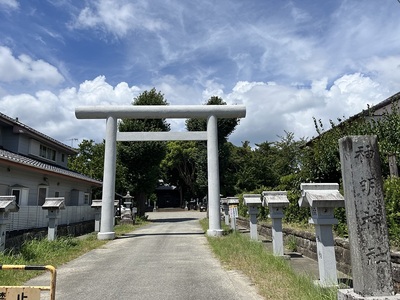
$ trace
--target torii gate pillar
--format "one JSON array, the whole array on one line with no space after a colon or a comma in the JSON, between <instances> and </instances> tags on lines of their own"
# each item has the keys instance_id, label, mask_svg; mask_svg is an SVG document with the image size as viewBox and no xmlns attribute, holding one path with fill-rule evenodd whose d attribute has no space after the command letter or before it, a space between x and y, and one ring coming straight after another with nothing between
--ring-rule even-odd
<instances>
[{"instance_id":1,"label":"torii gate pillar","mask_svg":"<svg viewBox=\"0 0 400 300\"><path fill-rule=\"evenodd\" d=\"M225 105L189 106L155 106L121 106L117 107L113 106L107 107L102 106L88 107L79 107L75 109L75 114L78 119L106 119L106 130L102 202L100 231L98 234L98 239L103 240L110 240L115 238L115 233L113 230L116 160L116 143L117 139L127 141L154 140L207 140L208 174L208 194L209 216L209 228L206 233L210 236L221 236L222 234L219 206L220 202L219 164L218 147L218 135L217 118L238 118L245 117L246 113L245 107L240 105L231 106ZM207 118L207 131L204 136L202 132L156 132L148 133L144 137L141 132L136 133L130 132L117 133L117 118L146 119L179 118Z\"/></svg>"},{"instance_id":2,"label":"torii gate pillar","mask_svg":"<svg viewBox=\"0 0 400 300\"><path fill-rule=\"evenodd\" d=\"M219 210L220 204L220 191L219 168L218 143L218 137L217 118L213 115L208 117L207 124L207 153L208 161L207 159L208 175L208 197L209 219L209 228L206 233L210 236L222 236L222 231L220 221L220 214Z\"/></svg>"},{"instance_id":3,"label":"torii gate pillar","mask_svg":"<svg viewBox=\"0 0 400 300\"><path fill-rule=\"evenodd\" d=\"M104 169L103 181L102 198L101 223L100 230L98 237L99 240L110 240L115 238L115 233L113 229L114 225L114 207L115 189L116 167L116 145L117 123L117 119L111 116L106 119L106 133L105 146Z\"/></svg>"}]
</instances>

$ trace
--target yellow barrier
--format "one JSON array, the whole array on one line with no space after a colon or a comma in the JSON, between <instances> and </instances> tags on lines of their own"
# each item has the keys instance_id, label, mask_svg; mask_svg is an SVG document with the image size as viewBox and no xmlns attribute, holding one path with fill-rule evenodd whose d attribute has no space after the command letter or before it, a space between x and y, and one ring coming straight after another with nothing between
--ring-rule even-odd
<instances>
[{"instance_id":1,"label":"yellow barrier","mask_svg":"<svg viewBox=\"0 0 400 300\"><path fill-rule=\"evenodd\" d=\"M22 300L26 299L29 300L33 300L40 299L40 291L50 291L50 300L55 300L56 280L56 270L52 265L40 266L18 265L0 265L0 270L46 270L50 271L51 275L50 282L50 286L0 286L0 300Z\"/></svg>"}]
</instances>

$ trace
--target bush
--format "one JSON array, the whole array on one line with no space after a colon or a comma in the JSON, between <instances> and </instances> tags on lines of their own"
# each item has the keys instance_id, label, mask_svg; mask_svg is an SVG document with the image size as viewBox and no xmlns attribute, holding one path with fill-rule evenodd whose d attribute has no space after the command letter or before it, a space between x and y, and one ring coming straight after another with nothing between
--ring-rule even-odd
<instances>
[{"instance_id":1,"label":"bush","mask_svg":"<svg viewBox=\"0 0 400 300\"><path fill-rule=\"evenodd\" d=\"M386 212L389 236L392 245L396 246L400 246L400 178L390 178L384 181L384 192Z\"/></svg>"},{"instance_id":2,"label":"bush","mask_svg":"<svg viewBox=\"0 0 400 300\"><path fill-rule=\"evenodd\" d=\"M21 248L20 253L22 257L25 261L30 262L35 261L36 264L40 263L44 264L48 264L49 262L57 253L64 252L78 246L79 240L75 238L69 237L60 237L53 241L49 241L45 239L38 240L38 239L27 241L23 244Z\"/></svg>"}]
</instances>

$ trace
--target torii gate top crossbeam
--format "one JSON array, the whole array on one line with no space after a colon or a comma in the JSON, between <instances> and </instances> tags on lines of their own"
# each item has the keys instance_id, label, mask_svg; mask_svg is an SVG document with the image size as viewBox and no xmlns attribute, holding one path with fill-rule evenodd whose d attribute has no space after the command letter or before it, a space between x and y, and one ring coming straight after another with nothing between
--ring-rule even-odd
<instances>
[{"instance_id":1,"label":"torii gate top crossbeam","mask_svg":"<svg viewBox=\"0 0 400 300\"><path fill-rule=\"evenodd\" d=\"M141 106L143 105L133 105L129 106L93 106L77 107L75 110L76 119L105 119L109 117L135 119L152 119L175 118L207 118L212 115L218 118L243 118L246 114L246 107L242 105L177 105L173 106L157 105Z\"/></svg>"}]
</instances>

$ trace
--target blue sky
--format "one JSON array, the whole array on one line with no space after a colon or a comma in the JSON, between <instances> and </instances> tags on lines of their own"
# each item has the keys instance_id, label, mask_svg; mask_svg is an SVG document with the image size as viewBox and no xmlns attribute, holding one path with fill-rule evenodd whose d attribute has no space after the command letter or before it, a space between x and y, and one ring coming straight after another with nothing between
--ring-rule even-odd
<instances>
[{"instance_id":1,"label":"blue sky","mask_svg":"<svg viewBox=\"0 0 400 300\"><path fill-rule=\"evenodd\" d=\"M0 111L50 136L70 145L73 139L93 139L100 143L104 137L105 122L101 120L76 120L74 113L76 106L95 105L128 105L142 92L154 87L163 93L170 105L202 105L212 96L220 96L229 104L244 104L248 112L229 140L237 145L247 140L253 144L276 140L286 132L293 132L296 138L316 136L312 117L320 119L328 126L328 120L351 116L375 104L400 91L400 3L396 0L375 1L329 0L322 1L308 0L295 1L279 0L208 0L194 1L172 0L118 0L79 1L65 0L0 0ZM183 130L184 122L180 120L169 120L173 130Z\"/></svg>"}]
</instances>

